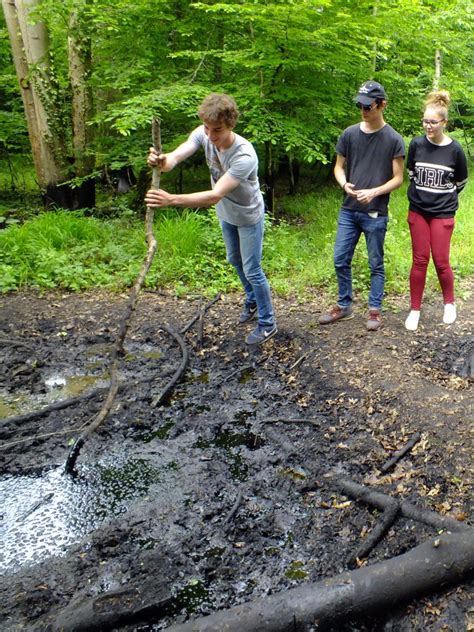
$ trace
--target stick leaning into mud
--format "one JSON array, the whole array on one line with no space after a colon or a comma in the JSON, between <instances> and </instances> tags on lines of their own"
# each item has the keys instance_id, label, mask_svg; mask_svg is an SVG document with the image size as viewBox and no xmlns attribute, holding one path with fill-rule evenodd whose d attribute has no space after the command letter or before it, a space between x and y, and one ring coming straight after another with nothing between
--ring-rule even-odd
<instances>
[{"instance_id":1,"label":"stick leaning into mud","mask_svg":"<svg viewBox=\"0 0 474 632\"><path fill-rule=\"evenodd\" d=\"M119 388L118 366L120 353L123 353L123 343L130 324L132 315L135 309L141 287L150 268L157 248L157 243L153 231L154 210L147 205L145 223L146 239L148 248L147 253L139 273L132 288L111 355L110 372L110 385L107 397L101 409L92 422L76 440L69 453L64 470L70 474L72 473L80 451L87 437L100 426L109 414ZM159 120L154 118L152 124L152 139L155 150L161 154L161 133ZM159 189L161 172L160 166L155 166L152 172L152 189Z\"/></svg>"}]
</instances>

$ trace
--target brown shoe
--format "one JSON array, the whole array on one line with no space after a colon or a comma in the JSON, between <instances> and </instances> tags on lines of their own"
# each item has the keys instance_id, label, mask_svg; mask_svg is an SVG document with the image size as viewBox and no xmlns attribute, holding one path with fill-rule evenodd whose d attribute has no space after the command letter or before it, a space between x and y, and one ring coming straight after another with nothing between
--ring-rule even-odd
<instances>
[{"instance_id":1,"label":"brown shoe","mask_svg":"<svg viewBox=\"0 0 474 632\"><path fill-rule=\"evenodd\" d=\"M341 320L345 320L350 319L354 317L352 306L347 307L343 308L337 305L335 305L327 312L322 315L319 319L319 324L323 325L332 323Z\"/></svg>"},{"instance_id":2,"label":"brown shoe","mask_svg":"<svg viewBox=\"0 0 474 632\"><path fill-rule=\"evenodd\" d=\"M367 331L378 331L383 325L380 310L376 309L369 309L368 319L366 325Z\"/></svg>"}]
</instances>

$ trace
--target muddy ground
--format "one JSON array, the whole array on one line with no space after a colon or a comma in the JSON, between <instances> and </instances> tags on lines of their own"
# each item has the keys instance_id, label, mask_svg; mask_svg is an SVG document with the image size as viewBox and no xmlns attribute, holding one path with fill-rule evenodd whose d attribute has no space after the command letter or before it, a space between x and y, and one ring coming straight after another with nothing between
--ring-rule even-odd
<instances>
[{"instance_id":1,"label":"muddy ground","mask_svg":"<svg viewBox=\"0 0 474 632\"><path fill-rule=\"evenodd\" d=\"M472 517L473 319L474 302L472 281L460 288L459 319L452 327L441 324L442 306L439 297L424 308L421 328L412 335L404 330L406 298L387 304L384 329L376 333L366 333L362 299L356 305L355 319L323 328L316 321L327 300L319 294L310 301L276 299L280 333L263 347L252 351L242 341L251 325L236 326L240 297L226 295L208 310L204 318L184 336L191 358L184 378L163 405L151 406L181 362L181 351L175 340L159 327L167 323L179 331L207 301L197 296L178 298L167 292L142 293L126 342L121 367L121 388L109 417L81 449L75 478L64 474L64 466L72 441L100 408L107 385L109 356L128 297L101 293L39 295L27 292L0 297L0 439L0 473L2 550L0 560L0 629L5 630L105 629L163 630L178 622L343 572L349 557L377 523L377 512L343 496L331 484L328 474L344 475L372 488L470 524ZM371 618L337 625L334 631L474 631L472 584L452 587ZM385 538L360 564L370 564L405 552L434 534L431 527L399 517ZM13 416L94 390L94 396L37 419L11 421ZM379 467L418 430L422 438L388 475L381 475ZM93 628L99 614L108 624ZM123 614L114 624L108 613Z\"/></svg>"}]
</instances>

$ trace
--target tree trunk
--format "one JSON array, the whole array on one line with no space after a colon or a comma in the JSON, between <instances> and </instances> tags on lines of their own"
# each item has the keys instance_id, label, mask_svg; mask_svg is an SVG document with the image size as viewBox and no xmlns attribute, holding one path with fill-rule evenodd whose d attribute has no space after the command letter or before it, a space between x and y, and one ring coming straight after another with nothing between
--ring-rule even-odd
<instances>
[{"instance_id":1,"label":"tree trunk","mask_svg":"<svg viewBox=\"0 0 474 632\"><path fill-rule=\"evenodd\" d=\"M36 176L46 205L56 205L66 208L76 208L80 206L94 207L94 181L86 180L84 186L75 189L65 184L74 174L68 159L66 135L68 130L64 124L61 105L56 96L58 92L49 64L50 47L46 25L40 21L33 22L31 15L40 6L40 0L1 0L10 38L12 53L24 107ZM80 41L76 32L77 14L73 14L71 25L70 60L70 76L73 95L73 138L74 161L77 176L84 177L92 172L93 164L88 154L90 133L86 123L91 111L91 100L87 85L87 76L90 69L90 42ZM79 0L83 3L89 0Z\"/></svg>"},{"instance_id":2,"label":"tree trunk","mask_svg":"<svg viewBox=\"0 0 474 632\"><path fill-rule=\"evenodd\" d=\"M26 118L34 165L40 187L46 186L47 180L45 163L43 155L44 149L38 123L37 109L38 105L37 103L38 99L34 87L29 78L29 68L25 50L25 45L20 27L20 24L14 0L2 0L2 4L11 45L13 59L18 80Z\"/></svg>"},{"instance_id":3,"label":"tree trunk","mask_svg":"<svg viewBox=\"0 0 474 632\"><path fill-rule=\"evenodd\" d=\"M35 117L36 125L35 134L30 139L32 147L38 147L39 161L37 172L38 181L47 204L54 203L68 207L70 203L70 192L67 187L58 186L67 179L64 136L53 95L55 91L49 67L49 39L45 25L41 22L32 23L30 14L40 5L40 0L2 0L9 5L10 14L14 10L19 28L16 34L16 38L20 37L20 45L23 49L26 66L26 75L19 76L20 86L25 82L30 83L34 111L29 115Z\"/></svg>"},{"instance_id":4,"label":"tree trunk","mask_svg":"<svg viewBox=\"0 0 474 632\"><path fill-rule=\"evenodd\" d=\"M341 574L331 579L300 587L276 594L186 623L168 627L169 632L258 632L274 632L303 631L313 626L321 631L339 621L351 619L364 615L386 610L411 599L435 591L470 577L474 572L474 528L464 532L444 535L434 538L404 554L377 564Z\"/></svg>"},{"instance_id":5,"label":"tree trunk","mask_svg":"<svg viewBox=\"0 0 474 632\"><path fill-rule=\"evenodd\" d=\"M73 189L73 208L93 208L95 204L95 182L91 177L87 178L94 170L95 160L91 145L92 141L92 127L88 124L93 112L92 92L88 81L92 70L91 40L86 30L82 13L89 0L80 0L71 13L69 21L68 51L69 75L72 93L72 122L74 170L76 178L86 178L79 186Z\"/></svg>"},{"instance_id":6,"label":"tree trunk","mask_svg":"<svg viewBox=\"0 0 474 632\"><path fill-rule=\"evenodd\" d=\"M265 144L264 177L265 183L266 199L266 203L267 209L272 215L274 211L274 170L272 154L272 146L270 141L266 141Z\"/></svg>"},{"instance_id":7,"label":"tree trunk","mask_svg":"<svg viewBox=\"0 0 474 632\"><path fill-rule=\"evenodd\" d=\"M442 55L440 49L436 49L435 54L435 69L433 81L433 90L438 90L440 82L441 76Z\"/></svg>"}]
</instances>

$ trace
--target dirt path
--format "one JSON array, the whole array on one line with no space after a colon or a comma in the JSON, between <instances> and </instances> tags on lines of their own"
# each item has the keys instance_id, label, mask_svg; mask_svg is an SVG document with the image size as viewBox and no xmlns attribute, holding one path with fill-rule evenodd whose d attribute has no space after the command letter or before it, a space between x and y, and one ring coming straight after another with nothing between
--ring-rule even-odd
<instances>
[{"instance_id":1,"label":"dirt path","mask_svg":"<svg viewBox=\"0 0 474 632\"><path fill-rule=\"evenodd\" d=\"M164 406L149 406L181 361L179 347L159 326L168 322L179 330L206 301L197 298L177 299L168 293L146 293L140 298L121 368L122 389L109 419L86 444L78 460L78 476L74 479L63 474L64 463L77 431L101 406L103 391L81 403L32 421L11 423L11 416L107 385L107 360L126 297L96 293L39 296L31 292L0 297L0 437L0 492L3 498L0 603L0 628L7 630L46 630L60 622L67 631L92 614L96 621L112 612L141 611L134 621L121 620L120 630L163 630L171 624L303 583L329 577L347 569L347 559L376 524L378 513L345 498L329 485L327 473L340 473L376 489L467 523L472 519L472 454L474 315L473 283L466 283L456 324L448 327L441 323L442 305L427 304L420 329L414 335L404 331L404 304L392 302L385 313L385 327L375 334L366 332L362 307L353 320L323 328L316 324L324 299L305 302L277 299L280 334L263 348L249 351L241 340L249 327L235 327L239 297L225 296L205 316L201 346L196 326L185 336L192 356L185 379ZM461 586L398 608L376 619L346 623L338 631L474 631L469 586ZM403 553L433 534L429 527L400 518L364 564ZM394 470L382 476L380 466L418 430L422 439Z\"/></svg>"}]
</instances>

